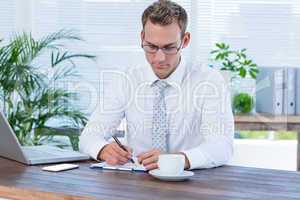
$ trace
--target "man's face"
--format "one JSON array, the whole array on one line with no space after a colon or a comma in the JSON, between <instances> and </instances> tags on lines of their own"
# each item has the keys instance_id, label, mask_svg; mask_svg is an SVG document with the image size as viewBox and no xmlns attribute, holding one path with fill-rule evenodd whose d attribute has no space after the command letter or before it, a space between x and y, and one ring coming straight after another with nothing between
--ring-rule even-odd
<instances>
[{"instance_id":1,"label":"man's face","mask_svg":"<svg viewBox=\"0 0 300 200\"><path fill-rule=\"evenodd\" d=\"M181 31L179 26L176 21L169 25L163 26L157 24L153 24L149 19L145 25L144 29L141 33L141 41L143 45L149 45L151 49L157 47L166 49L171 48L183 48L187 46L189 42L190 38L189 33L186 33L182 39L181 35ZM176 68L180 60L181 50L180 50L174 54L170 55L163 52L161 48L157 52L153 53L145 52L145 55L147 60L151 66L154 72L159 78L164 79L168 77Z\"/></svg>"}]
</instances>

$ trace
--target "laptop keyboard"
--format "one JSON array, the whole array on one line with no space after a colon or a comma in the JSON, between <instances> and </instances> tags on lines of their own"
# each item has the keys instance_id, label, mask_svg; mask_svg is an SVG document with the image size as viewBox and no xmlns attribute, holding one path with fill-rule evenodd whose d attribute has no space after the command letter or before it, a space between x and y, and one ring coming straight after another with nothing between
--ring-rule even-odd
<instances>
[{"instance_id":1,"label":"laptop keyboard","mask_svg":"<svg viewBox=\"0 0 300 200\"><path fill-rule=\"evenodd\" d=\"M25 154L28 155L36 157L52 156L55 156L55 154L52 154L48 152L42 152L34 150L24 150Z\"/></svg>"},{"instance_id":2,"label":"laptop keyboard","mask_svg":"<svg viewBox=\"0 0 300 200\"><path fill-rule=\"evenodd\" d=\"M57 155L57 154L44 151L40 151L33 149L26 149L24 148L23 150L26 156L31 157L29 158L33 158L48 157L46 158L51 157L56 157Z\"/></svg>"}]
</instances>

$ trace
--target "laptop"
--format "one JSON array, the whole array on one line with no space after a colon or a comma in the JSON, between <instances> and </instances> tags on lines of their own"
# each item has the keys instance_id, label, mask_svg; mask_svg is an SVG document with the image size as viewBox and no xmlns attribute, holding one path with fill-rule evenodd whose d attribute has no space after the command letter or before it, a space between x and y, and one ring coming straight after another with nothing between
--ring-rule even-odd
<instances>
[{"instance_id":1,"label":"laptop","mask_svg":"<svg viewBox=\"0 0 300 200\"><path fill-rule=\"evenodd\" d=\"M63 149L57 147L44 145L38 146L21 146L13 130L4 115L0 111L0 156L20 162L29 165L56 163L72 161L88 160L89 156L80 153L75 151Z\"/></svg>"}]
</instances>

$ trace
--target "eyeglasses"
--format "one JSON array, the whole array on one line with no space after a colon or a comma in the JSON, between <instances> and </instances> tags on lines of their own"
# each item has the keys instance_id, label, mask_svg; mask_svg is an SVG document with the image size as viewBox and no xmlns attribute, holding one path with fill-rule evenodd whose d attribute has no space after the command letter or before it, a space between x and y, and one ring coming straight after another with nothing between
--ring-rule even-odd
<instances>
[{"instance_id":1,"label":"eyeglasses","mask_svg":"<svg viewBox=\"0 0 300 200\"><path fill-rule=\"evenodd\" d=\"M173 55L177 54L179 50L180 50L182 46L182 41L179 46L180 47L163 47L161 48L155 45L149 44L142 44L141 46L145 52L152 54L155 54L160 48L164 54L169 55Z\"/></svg>"}]
</instances>

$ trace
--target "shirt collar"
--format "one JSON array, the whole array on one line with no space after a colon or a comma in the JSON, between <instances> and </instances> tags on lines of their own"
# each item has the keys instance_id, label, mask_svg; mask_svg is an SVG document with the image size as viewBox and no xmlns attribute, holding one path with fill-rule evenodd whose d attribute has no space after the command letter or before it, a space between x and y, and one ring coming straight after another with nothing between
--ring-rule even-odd
<instances>
[{"instance_id":1,"label":"shirt collar","mask_svg":"<svg viewBox=\"0 0 300 200\"><path fill-rule=\"evenodd\" d=\"M146 81L151 85L156 81L159 80L163 80L167 82L169 84L174 87L181 85L182 82L184 78L186 70L186 65L185 61L182 56L179 64L176 68L175 70L168 78L164 79L159 79L154 72L151 67L149 63L148 64L146 68L146 72L145 77Z\"/></svg>"}]
</instances>

